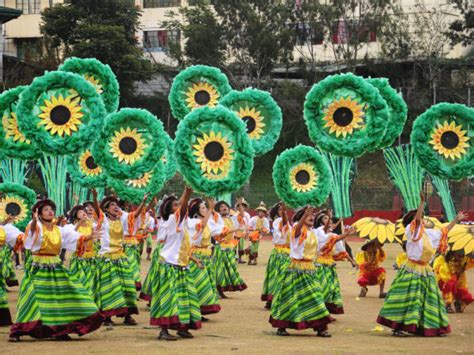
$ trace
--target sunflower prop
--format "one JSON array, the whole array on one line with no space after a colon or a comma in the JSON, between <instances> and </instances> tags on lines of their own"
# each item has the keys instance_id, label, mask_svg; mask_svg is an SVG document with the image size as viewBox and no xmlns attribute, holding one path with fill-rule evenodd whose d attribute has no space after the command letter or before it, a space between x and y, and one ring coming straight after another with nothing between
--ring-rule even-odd
<instances>
[{"instance_id":1,"label":"sunflower prop","mask_svg":"<svg viewBox=\"0 0 474 355\"><path fill-rule=\"evenodd\" d=\"M119 85L114 73L110 67L94 58L85 58L87 59L72 57L66 60L57 70L75 73L80 75L93 85L98 94L102 97L107 114L117 111L119 103Z\"/></svg>"},{"instance_id":2,"label":"sunflower prop","mask_svg":"<svg viewBox=\"0 0 474 355\"><path fill-rule=\"evenodd\" d=\"M353 225L358 233L359 237L364 238L371 240L377 239L381 244L397 242L401 243L401 241L395 234L395 224L387 220L376 217L366 217L360 219L356 222Z\"/></svg>"},{"instance_id":3,"label":"sunflower prop","mask_svg":"<svg viewBox=\"0 0 474 355\"><path fill-rule=\"evenodd\" d=\"M113 189L119 198L137 205L142 201L145 194L149 195L148 199L151 200L163 187L165 183L165 168L163 162L159 161L155 166L153 170L144 173L135 179L116 179L109 176L107 179L107 186Z\"/></svg>"},{"instance_id":4,"label":"sunflower prop","mask_svg":"<svg viewBox=\"0 0 474 355\"><path fill-rule=\"evenodd\" d=\"M329 168L324 158L313 148L306 146L299 145L280 154L275 161L272 174L274 186L277 194L287 205L294 208L309 205L318 206L323 204L326 200L330 192L332 185L332 180Z\"/></svg>"},{"instance_id":5,"label":"sunflower prop","mask_svg":"<svg viewBox=\"0 0 474 355\"><path fill-rule=\"evenodd\" d=\"M169 96L169 101L171 108L174 117L180 120L184 118L188 113L197 108L205 106L211 107L215 107L223 97L231 91L227 77L218 68L202 65L196 65L188 68L180 72L175 78L172 85Z\"/></svg>"},{"instance_id":6,"label":"sunflower prop","mask_svg":"<svg viewBox=\"0 0 474 355\"><path fill-rule=\"evenodd\" d=\"M13 89L7 90L0 95L0 112L2 119L0 127L0 145L2 148L2 154L4 158L7 158L21 160L37 160L42 154L39 149L34 146L30 140L26 138L22 131L19 128L17 116L17 107L20 95L26 88L26 86L20 86Z\"/></svg>"},{"instance_id":7,"label":"sunflower prop","mask_svg":"<svg viewBox=\"0 0 474 355\"><path fill-rule=\"evenodd\" d=\"M81 186L86 188L90 188L105 187L106 176L103 170L95 161L90 149L86 149L81 151L78 155L68 157L67 162L67 170L71 175L73 180L77 182Z\"/></svg>"},{"instance_id":8,"label":"sunflower prop","mask_svg":"<svg viewBox=\"0 0 474 355\"><path fill-rule=\"evenodd\" d=\"M148 111L141 109L125 108L117 112L109 115L106 120L105 126L98 139L94 144L92 149L92 153L97 164L103 168L108 175L118 179L132 179L137 178L146 172L150 172L164 154L166 147L166 134L163 129L163 126L160 120Z\"/></svg>"},{"instance_id":9,"label":"sunflower prop","mask_svg":"<svg viewBox=\"0 0 474 355\"><path fill-rule=\"evenodd\" d=\"M413 128L411 135L411 142L414 148L415 154L421 166L431 174L447 179L459 180L469 176L474 175L474 132L473 128L474 122L474 109L460 104L441 103L431 107L416 119Z\"/></svg>"},{"instance_id":10,"label":"sunflower prop","mask_svg":"<svg viewBox=\"0 0 474 355\"><path fill-rule=\"evenodd\" d=\"M385 131L389 116L387 104L377 89L362 78L349 73L330 76L323 80L313 87L307 95L304 106L304 116L311 140L320 148L333 154L342 156L357 157L368 151L372 151L379 147Z\"/></svg>"},{"instance_id":11,"label":"sunflower prop","mask_svg":"<svg viewBox=\"0 0 474 355\"><path fill-rule=\"evenodd\" d=\"M177 171L177 165L176 158L174 154L174 142L168 134L165 135L166 149L165 153L162 157L161 160L163 164L164 168L165 180L167 181L174 177Z\"/></svg>"},{"instance_id":12,"label":"sunflower prop","mask_svg":"<svg viewBox=\"0 0 474 355\"><path fill-rule=\"evenodd\" d=\"M52 155L62 155L75 154L81 149L90 145L95 139L102 128L106 112L101 98L92 85L82 77L76 74L65 72L57 71L48 73L35 79L32 84L22 92L17 109L17 115L20 131L24 133L25 137L38 146L44 153Z\"/></svg>"},{"instance_id":13,"label":"sunflower prop","mask_svg":"<svg viewBox=\"0 0 474 355\"><path fill-rule=\"evenodd\" d=\"M455 251L461 251L465 255L474 258L474 225L471 224L469 225L458 224L449 232L448 237L448 243L450 246L450 250Z\"/></svg>"},{"instance_id":14,"label":"sunflower prop","mask_svg":"<svg viewBox=\"0 0 474 355\"><path fill-rule=\"evenodd\" d=\"M220 106L215 108L204 107L193 111L178 125L174 148L179 170L184 179L193 189L206 195L215 197L238 190L242 185L248 181L253 169L254 152L250 139L246 133L245 124L236 114L224 107Z\"/></svg>"},{"instance_id":15,"label":"sunflower prop","mask_svg":"<svg viewBox=\"0 0 474 355\"><path fill-rule=\"evenodd\" d=\"M377 89L382 97L386 102L388 106L388 119L385 133L380 143L378 148L385 148L391 146L403 131L405 123L407 119L407 105L403 99L390 85L387 78L373 78L365 80Z\"/></svg>"},{"instance_id":16,"label":"sunflower prop","mask_svg":"<svg viewBox=\"0 0 474 355\"><path fill-rule=\"evenodd\" d=\"M271 150L274 146L279 137L282 126L282 114L278 105L268 92L250 88L243 91L232 91L224 97L220 103L235 112L246 124L247 131L257 156L264 154Z\"/></svg>"},{"instance_id":17,"label":"sunflower prop","mask_svg":"<svg viewBox=\"0 0 474 355\"><path fill-rule=\"evenodd\" d=\"M36 195L34 191L19 184L13 183L4 183L0 185L0 191L2 195L0 198L0 220L3 221L10 215L14 218L13 222L18 228L22 229L26 227L31 218L31 209L36 201Z\"/></svg>"}]
</instances>

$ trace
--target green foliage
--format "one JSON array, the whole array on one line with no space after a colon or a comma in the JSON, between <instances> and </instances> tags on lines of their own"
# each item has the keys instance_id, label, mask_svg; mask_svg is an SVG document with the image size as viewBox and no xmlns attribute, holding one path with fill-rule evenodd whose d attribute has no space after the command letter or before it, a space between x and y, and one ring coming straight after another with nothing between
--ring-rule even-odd
<instances>
[{"instance_id":1,"label":"green foliage","mask_svg":"<svg viewBox=\"0 0 474 355\"><path fill-rule=\"evenodd\" d=\"M110 66L116 75L121 87L121 93L125 100L133 94L133 85L135 81L145 81L151 78L153 71L151 63L143 57L143 53L138 45L136 34L139 30L139 18L142 12L129 0L72 0L64 4L57 4L50 8L45 9L42 13L42 21L41 30L44 35L51 38L53 48L61 48L66 56L74 56L84 58L95 58Z\"/></svg>"},{"instance_id":2,"label":"green foliage","mask_svg":"<svg viewBox=\"0 0 474 355\"><path fill-rule=\"evenodd\" d=\"M461 13L461 19L458 19L452 22L449 27L448 35L453 45L461 43L464 46L468 46L472 44L474 39L474 8L471 0L450 0L454 5Z\"/></svg>"}]
</instances>

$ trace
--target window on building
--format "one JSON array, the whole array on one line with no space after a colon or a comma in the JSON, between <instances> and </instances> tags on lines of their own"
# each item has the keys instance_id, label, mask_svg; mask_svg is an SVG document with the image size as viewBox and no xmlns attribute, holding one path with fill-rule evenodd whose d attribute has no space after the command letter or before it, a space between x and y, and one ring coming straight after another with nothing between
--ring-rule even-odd
<instances>
[{"instance_id":1,"label":"window on building","mask_svg":"<svg viewBox=\"0 0 474 355\"><path fill-rule=\"evenodd\" d=\"M25 14L39 14L41 10L41 0L16 0L16 9L20 10Z\"/></svg>"},{"instance_id":2,"label":"window on building","mask_svg":"<svg viewBox=\"0 0 474 355\"><path fill-rule=\"evenodd\" d=\"M156 31L144 31L143 42L143 46L145 51L150 52L161 52L166 51L169 47L170 43L176 42L180 41L180 31L155 30Z\"/></svg>"},{"instance_id":3,"label":"window on building","mask_svg":"<svg viewBox=\"0 0 474 355\"><path fill-rule=\"evenodd\" d=\"M181 0L144 0L144 8L151 8L170 7L177 7L181 6Z\"/></svg>"},{"instance_id":4,"label":"window on building","mask_svg":"<svg viewBox=\"0 0 474 355\"><path fill-rule=\"evenodd\" d=\"M361 26L358 22L354 21L339 21L334 24L332 34L332 42L336 44L340 44L347 43L357 32L357 38L359 43L367 42L374 42L377 40L376 31L372 29L366 25Z\"/></svg>"}]
</instances>

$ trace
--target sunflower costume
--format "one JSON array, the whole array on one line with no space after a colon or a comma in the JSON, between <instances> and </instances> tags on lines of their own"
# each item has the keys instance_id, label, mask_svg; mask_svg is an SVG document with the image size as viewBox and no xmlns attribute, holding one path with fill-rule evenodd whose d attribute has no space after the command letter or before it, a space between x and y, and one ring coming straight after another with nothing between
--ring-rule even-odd
<instances>
[{"instance_id":1,"label":"sunflower costume","mask_svg":"<svg viewBox=\"0 0 474 355\"><path fill-rule=\"evenodd\" d=\"M82 336L99 328L104 319L93 300L89 292L76 278L71 276L60 260L59 255L62 249L83 253L84 237L70 226L60 227L54 225L50 229L38 220L35 230L29 230L25 240L25 248L32 251L32 263L21 282L15 323L10 327L10 338L17 338L26 335L37 338L59 337L74 333ZM46 205L55 206L48 201L41 201L39 207Z\"/></svg>"},{"instance_id":2,"label":"sunflower costume","mask_svg":"<svg viewBox=\"0 0 474 355\"><path fill-rule=\"evenodd\" d=\"M325 231L325 226L323 225L314 230L318 240L318 245L316 263L316 273L315 275L320 285L320 289L326 306L330 313L335 314L343 314L344 312L342 297L340 289L340 284L336 268L336 260L339 261L345 259L347 255L344 243L343 241L337 241L337 235L329 231Z\"/></svg>"},{"instance_id":3,"label":"sunflower costume","mask_svg":"<svg viewBox=\"0 0 474 355\"><path fill-rule=\"evenodd\" d=\"M327 326L331 321L330 315L324 303L323 297L320 291L318 280L315 276L316 270L314 263L314 259L316 255L318 240L313 230L303 226L300 236L296 235L293 229L290 244L290 250L291 262L285 271L274 294L271 309L271 315L269 321L274 328L288 328L300 330L307 329L313 329L321 332L327 330Z\"/></svg>"},{"instance_id":4,"label":"sunflower costume","mask_svg":"<svg viewBox=\"0 0 474 355\"><path fill-rule=\"evenodd\" d=\"M443 231L425 228L423 224L419 225L415 219L406 229L405 234L407 239L406 250L408 259L398 272L390 288L378 317L377 322L396 331L404 331L425 336L439 336L451 332L444 302L432 269L429 263L437 250L442 253L447 249L447 234Z\"/></svg>"},{"instance_id":5,"label":"sunflower costume","mask_svg":"<svg viewBox=\"0 0 474 355\"><path fill-rule=\"evenodd\" d=\"M201 329L201 315L199 299L197 293L195 282L191 275L189 268L189 258L191 251L191 241L187 225L187 218L181 219L179 209L176 213L169 216L168 220L162 222L161 228L163 228L166 239L160 253L160 259L159 272L157 278L153 280L152 288L150 314L150 325L160 326L162 330L173 329L180 330L197 329Z\"/></svg>"},{"instance_id":6,"label":"sunflower costume","mask_svg":"<svg viewBox=\"0 0 474 355\"><path fill-rule=\"evenodd\" d=\"M202 262L203 268L201 269L197 266L195 262L191 260L189 266L189 271L192 279L194 280L199 301L201 313L203 315L218 313L221 308L218 299L216 283L216 270L212 258L212 252L210 248L211 242L211 237L221 234L225 228L222 218L214 211L206 225L203 226L200 218L188 218L187 224L191 241L191 255Z\"/></svg>"},{"instance_id":7,"label":"sunflower costume","mask_svg":"<svg viewBox=\"0 0 474 355\"><path fill-rule=\"evenodd\" d=\"M236 232L229 232L239 228L236 220L229 216L221 216L225 227L224 231L220 235L215 237L217 244L215 248L213 257L216 273L216 286L219 293L241 291L245 290L247 286L243 280L237 268L236 255L236 245L238 241L236 238Z\"/></svg>"},{"instance_id":8,"label":"sunflower costume","mask_svg":"<svg viewBox=\"0 0 474 355\"><path fill-rule=\"evenodd\" d=\"M435 259L433 267L439 287L440 287L448 312L453 312L452 306L454 305L456 312L463 312L466 306L473 302L473 297L468 289L466 273L468 269L474 268L474 259L461 253L450 251L446 256L440 255Z\"/></svg>"},{"instance_id":9,"label":"sunflower costume","mask_svg":"<svg viewBox=\"0 0 474 355\"><path fill-rule=\"evenodd\" d=\"M274 247L270 255L265 272L265 276L261 298L261 300L267 302L267 305L271 305L274 294L279 285L287 267L291 263L290 254L290 248L291 227L289 223L283 226L283 221L280 216L273 221L273 236L272 240Z\"/></svg>"}]
</instances>

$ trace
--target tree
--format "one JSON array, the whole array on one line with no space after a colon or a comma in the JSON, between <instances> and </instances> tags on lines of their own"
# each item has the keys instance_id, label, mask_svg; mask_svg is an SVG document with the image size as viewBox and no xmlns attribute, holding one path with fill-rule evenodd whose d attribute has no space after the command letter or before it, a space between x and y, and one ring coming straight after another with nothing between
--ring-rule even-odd
<instances>
[{"instance_id":1,"label":"tree","mask_svg":"<svg viewBox=\"0 0 474 355\"><path fill-rule=\"evenodd\" d=\"M162 24L169 31L178 31L184 36L185 40L184 46L181 45L181 41L171 42L169 45L168 55L177 61L180 66L184 66L188 64L200 64L221 67L225 59L225 46L222 40L222 30L212 9L205 0L201 0L196 2L194 7L181 7L178 13L171 11L166 15L170 18Z\"/></svg>"},{"instance_id":2,"label":"tree","mask_svg":"<svg viewBox=\"0 0 474 355\"><path fill-rule=\"evenodd\" d=\"M244 85L261 87L263 78L268 77L276 62L286 64L291 60L293 50L292 35L292 30L288 25L291 13L291 2L284 2L268 0L243 1L238 0L230 0L226 1L216 1L214 6L222 31L222 38L226 46L226 53L231 65L232 70L240 74L246 79Z\"/></svg>"},{"instance_id":3,"label":"tree","mask_svg":"<svg viewBox=\"0 0 474 355\"><path fill-rule=\"evenodd\" d=\"M453 45L457 44L461 44L464 46L468 46L473 43L474 35L474 8L472 4L472 0L451 0L450 2L460 11L461 15L461 19L456 20L451 23L449 27L448 35L450 38Z\"/></svg>"},{"instance_id":4,"label":"tree","mask_svg":"<svg viewBox=\"0 0 474 355\"><path fill-rule=\"evenodd\" d=\"M111 66L120 84L122 101L126 102L133 94L133 86L135 81L145 81L150 79L154 71L153 67L150 62L143 57L143 53L138 44L136 33L139 28L139 19L141 12L128 0L71 0L66 3L56 5L43 11L41 30L45 37L50 38L53 48L60 48L64 57L70 56L85 57L93 57Z\"/></svg>"}]
</instances>

